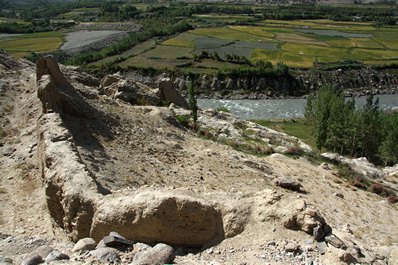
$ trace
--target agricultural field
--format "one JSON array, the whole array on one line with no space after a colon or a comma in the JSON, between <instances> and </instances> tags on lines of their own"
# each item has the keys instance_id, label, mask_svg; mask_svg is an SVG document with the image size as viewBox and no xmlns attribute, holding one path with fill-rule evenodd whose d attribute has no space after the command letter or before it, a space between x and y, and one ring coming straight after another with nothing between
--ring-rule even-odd
<instances>
[{"instance_id":1,"label":"agricultural field","mask_svg":"<svg viewBox=\"0 0 398 265\"><path fill-rule=\"evenodd\" d=\"M18 35L8 38L0 38L0 48L5 50L13 55L17 58L20 58L33 52L47 52L56 50L60 47L63 42L63 38L64 34L60 32L47 32L43 33L39 33L25 34Z\"/></svg>"},{"instance_id":2,"label":"agricultural field","mask_svg":"<svg viewBox=\"0 0 398 265\"><path fill-rule=\"evenodd\" d=\"M200 28L188 31L158 43L155 48L139 54L137 59L133 55L118 65L122 67L128 67L130 63L136 64L141 60L149 67L157 69L169 68L175 66L183 71L197 69L193 72L209 72L228 67L233 68L234 64L226 61L228 56L245 57L253 63L264 61L269 61L275 64L281 61L292 67L301 68L311 68L317 63L330 63L347 60L356 60L372 65L381 65L398 62L398 26L388 26L376 29L371 23L355 22L337 22L329 20L295 20L291 21L275 20L266 20L254 25L232 25L220 27ZM204 51L210 54L216 54L220 59L210 59L195 61L191 59L200 54ZM182 64L187 61L192 63L186 65Z\"/></svg>"},{"instance_id":3,"label":"agricultural field","mask_svg":"<svg viewBox=\"0 0 398 265\"><path fill-rule=\"evenodd\" d=\"M78 20L82 19L86 16L90 14L96 14L100 12L99 8L77 8L73 10L59 15L56 17L54 18L59 19L69 19Z\"/></svg>"}]
</instances>

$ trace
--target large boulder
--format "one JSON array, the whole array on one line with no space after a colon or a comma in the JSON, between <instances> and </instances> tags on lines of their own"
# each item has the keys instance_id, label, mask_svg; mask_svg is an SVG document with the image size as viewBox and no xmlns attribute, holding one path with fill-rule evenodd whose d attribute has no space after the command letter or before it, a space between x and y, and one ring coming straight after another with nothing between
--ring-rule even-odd
<instances>
[{"instance_id":1,"label":"large boulder","mask_svg":"<svg viewBox=\"0 0 398 265\"><path fill-rule=\"evenodd\" d=\"M129 196L112 198L104 200L102 205L100 205L94 216L91 231L91 235L94 239L99 240L105 236L111 231L116 231L131 240L148 243L159 242L159 241L177 245L194 246L202 246L215 240L219 237L223 237L222 227L222 223L220 215L212 206L207 203L192 197L162 192L150 192L148 191Z\"/></svg>"},{"instance_id":2,"label":"large boulder","mask_svg":"<svg viewBox=\"0 0 398 265\"><path fill-rule=\"evenodd\" d=\"M189 106L187 102L176 89L173 83L170 79L171 78L163 78L159 80L159 96L161 100L166 101L170 103L173 103L183 108L188 109L189 109Z\"/></svg>"},{"instance_id":3,"label":"large boulder","mask_svg":"<svg viewBox=\"0 0 398 265\"><path fill-rule=\"evenodd\" d=\"M45 75L50 75L52 79L55 83L57 85L63 85L67 84L67 81L64 76L60 69L56 59L53 55L49 55L39 59L36 62L36 78L37 82Z\"/></svg>"},{"instance_id":4,"label":"large boulder","mask_svg":"<svg viewBox=\"0 0 398 265\"><path fill-rule=\"evenodd\" d=\"M91 109L76 90L66 79L60 69L56 59L52 56L47 56L36 61L37 94L42 103L44 113L51 112L52 111L63 114L68 114L79 117L84 116L91 117L92 113Z\"/></svg>"}]
</instances>

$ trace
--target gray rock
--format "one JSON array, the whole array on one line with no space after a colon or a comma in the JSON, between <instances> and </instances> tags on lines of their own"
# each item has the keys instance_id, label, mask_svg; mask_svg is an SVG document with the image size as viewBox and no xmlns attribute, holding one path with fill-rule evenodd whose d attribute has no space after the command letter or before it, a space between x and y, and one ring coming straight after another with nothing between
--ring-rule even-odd
<instances>
[{"instance_id":1,"label":"gray rock","mask_svg":"<svg viewBox=\"0 0 398 265\"><path fill-rule=\"evenodd\" d=\"M339 257L340 260L348 264L350 264L356 262L356 258L353 255L353 254L348 251L345 252L340 254Z\"/></svg>"},{"instance_id":2,"label":"gray rock","mask_svg":"<svg viewBox=\"0 0 398 265\"><path fill-rule=\"evenodd\" d=\"M324 239L325 237L325 236L329 235L332 231L332 229L328 224L324 223L324 224L316 226L313 231L313 235L315 240L320 241Z\"/></svg>"},{"instance_id":3,"label":"gray rock","mask_svg":"<svg viewBox=\"0 0 398 265\"><path fill-rule=\"evenodd\" d=\"M321 254L325 254L327 249L327 244L324 242L318 242L317 247L319 251Z\"/></svg>"},{"instance_id":4,"label":"gray rock","mask_svg":"<svg viewBox=\"0 0 398 265\"><path fill-rule=\"evenodd\" d=\"M325 237L325 241L329 244L337 248L347 249L345 248L347 248L343 241L334 235L330 235Z\"/></svg>"},{"instance_id":5,"label":"gray rock","mask_svg":"<svg viewBox=\"0 0 398 265\"><path fill-rule=\"evenodd\" d=\"M343 199L344 197L345 196L341 193L338 192L334 193L334 196L338 197Z\"/></svg>"},{"instance_id":6,"label":"gray rock","mask_svg":"<svg viewBox=\"0 0 398 265\"><path fill-rule=\"evenodd\" d=\"M175 257L175 253L173 248L165 244L161 243L158 243L154 248L144 251L137 253L134 257L132 265L161 265L171 263L173 262Z\"/></svg>"},{"instance_id":7,"label":"gray rock","mask_svg":"<svg viewBox=\"0 0 398 265\"><path fill-rule=\"evenodd\" d=\"M279 177L275 180L275 184L280 187L294 191L299 191L302 186L301 184L292 178L288 176L282 176L284 177Z\"/></svg>"},{"instance_id":8,"label":"gray rock","mask_svg":"<svg viewBox=\"0 0 398 265\"><path fill-rule=\"evenodd\" d=\"M288 243L285 247L285 251L288 252L298 252L300 250L300 246L295 243Z\"/></svg>"},{"instance_id":9,"label":"gray rock","mask_svg":"<svg viewBox=\"0 0 398 265\"><path fill-rule=\"evenodd\" d=\"M7 157L12 155L16 150L14 147L5 147L6 148L3 148L2 153L5 157L6 155Z\"/></svg>"},{"instance_id":10,"label":"gray rock","mask_svg":"<svg viewBox=\"0 0 398 265\"><path fill-rule=\"evenodd\" d=\"M40 257L44 260L54 249L51 247L47 245L43 245L45 246L41 246L32 252L31 251L30 256L34 256L37 255L42 256Z\"/></svg>"},{"instance_id":11,"label":"gray rock","mask_svg":"<svg viewBox=\"0 0 398 265\"><path fill-rule=\"evenodd\" d=\"M110 236L105 236L103 239L104 244L108 247L117 248L124 248L133 245L133 242L129 240L126 240L125 238L113 235L108 235Z\"/></svg>"},{"instance_id":12,"label":"gray rock","mask_svg":"<svg viewBox=\"0 0 398 265\"><path fill-rule=\"evenodd\" d=\"M104 248L100 248L90 251L90 255L101 261L106 262L112 263L116 263L120 261L120 257L118 251L113 248L107 247L102 247Z\"/></svg>"},{"instance_id":13,"label":"gray rock","mask_svg":"<svg viewBox=\"0 0 398 265\"><path fill-rule=\"evenodd\" d=\"M41 256L39 255L32 255L34 256L29 256L22 261L21 264L22 265L35 265L43 263L43 260Z\"/></svg>"},{"instance_id":14,"label":"gray rock","mask_svg":"<svg viewBox=\"0 0 398 265\"><path fill-rule=\"evenodd\" d=\"M104 239L103 239L101 240L100 240L96 247L96 249L107 247L105 244Z\"/></svg>"},{"instance_id":15,"label":"gray rock","mask_svg":"<svg viewBox=\"0 0 398 265\"><path fill-rule=\"evenodd\" d=\"M96 241L94 239L90 238L84 238L82 239L81 239L77 242L72 250L72 252L82 251L87 250L92 250L94 249L96 245Z\"/></svg>"},{"instance_id":16,"label":"gray rock","mask_svg":"<svg viewBox=\"0 0 398 265\"><path fill-rule=\"evenodd\" d=\"M126 238L121 235L117 232L113 231L112 230L109 234L109 236L112 236L117 237L123 239L127 240L126 239Z\"/></svg>"},{"instance_id":17,"label":"gray rock","mask_svg":"<svg viewBox=\"0 0 398 265\"><path fill-rule=\"evenodd\" d=\"M58 260L69 260L70 258L69 256L63 253L58 250L54 249L56 250L54 250L46 256L45 261L46 262L50 262Z\"/></svg>"},{"instance_id":18,"label":"gray rock","mask_svg":"<svg viewBox=\"0 0 398 265\"><path fill-rule=\"evenodd\" d=\"M137 251L142 251L147 250L152 248L152 247L146 244L142 243L138 243L134 244L134 250Z\"/></svg>"}]
</instances>

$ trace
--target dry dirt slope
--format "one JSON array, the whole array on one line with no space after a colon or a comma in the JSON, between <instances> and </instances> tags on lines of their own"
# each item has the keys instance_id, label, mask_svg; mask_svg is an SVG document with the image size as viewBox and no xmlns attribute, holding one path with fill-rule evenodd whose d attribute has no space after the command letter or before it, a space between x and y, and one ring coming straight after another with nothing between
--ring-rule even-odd
<instances>
[{"instance_id":1,"label":"dry dirt slope","mask_svg":"<svg viewBox=\"0 0 398 265\"><path fill-rule=\"evenodd\" d=\"M341 255L349 250L360 263L393 264L398 242L398 220L397 207L386 203L381 197L359 190L354 190L337 179L333 170L327 170L312 164L303 158L294 159L281 155L274 155L262 158L240 153L227 146L200 138L176 124L171 111L167 108L132 106L97 94L98 88L91 79L72 69L62 68L68 79L84 101L81 106L87 115L62 115L62 123L58 125L67 129L72 137L79 163L83 163L88 175L98 187L98 193L92 199L94 210L92 234L97 230L100 214L105 215L118 207L118 200L131 201L134 206L136 198L149 194L155 198L166 196L200 201L212 208L220 215L223 234L197 248L178 248L176 263L187 264L312 264L339 264ZM68 236L75 235L74 228L61 230L48 212L45 193L48 188L48 179L42 179L37 152L38 132L43 130L43 123L38 123L39 117L53 117L42 113L41 104L37 97L35 67L27 62L16 64L3 56L0 66L1 86L1 126L0 189L0 256L9 257L18 261L37 246L47 244L58 247L73 257ZM347 245L347 250L338 249L329 244L315 242L312 236L299 229L293 230L286 228L286 220L306 207L317 211L333 229L333 233ZM273 180L281 176L289 176L300 182L305 192L299 193L276 187ZM172 245L173 236L163 239ZM311 215L303 215L311 221Z\"/></svg>"}]
</instances>

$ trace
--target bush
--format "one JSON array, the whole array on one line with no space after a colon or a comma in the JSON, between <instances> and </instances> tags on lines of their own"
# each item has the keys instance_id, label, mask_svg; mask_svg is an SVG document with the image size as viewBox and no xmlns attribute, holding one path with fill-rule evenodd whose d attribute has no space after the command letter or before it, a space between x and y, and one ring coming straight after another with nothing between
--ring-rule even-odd
<instances>
[{"instance_id":1,"label":"bush","mask_svg":"<svg viewBox=\"0 0 398 265\"><path fill-rule=\"evenodd\" d=\"M182 126L187 127L189 126L189 115L176 115L175 119L176 117L176 119Z\"/></svg>"},{"instance_id":2,"label":"bush","mask_svg":"<svg viewBox=\"0 0 398 265\"><path fill-rule=\"evenodd\" d=\"M387 197L394 195L392 190L389 189L383 185L379 183L374 183L369 187L369 191L376 194L380 196Z\"/></svg>"},{"instance_id":3,"label":"bush","mask_svg":"<svg viewBox=\"0 0 398 265\"><path fill-rule=\"evenodd\" d=\"M218 107L216 110L216 111L221 112L226 112L230 113L230 111L227 107L223 106L222 107Z\"/></svg>"},{"instance_id":4,"label":"bush","mask_svg":"<svg viewBox=\"0 0 398 265\"><path fill-rule=\"evenodd\" d=\"M394 195L390 195L387 200L390 204L394 204L398 202L398 197Z\"/></svg>"}]
</instances>

